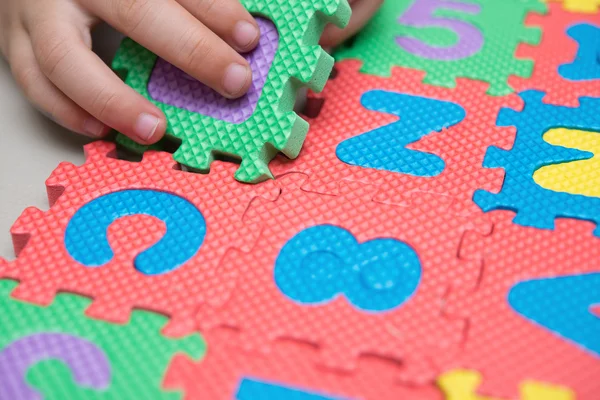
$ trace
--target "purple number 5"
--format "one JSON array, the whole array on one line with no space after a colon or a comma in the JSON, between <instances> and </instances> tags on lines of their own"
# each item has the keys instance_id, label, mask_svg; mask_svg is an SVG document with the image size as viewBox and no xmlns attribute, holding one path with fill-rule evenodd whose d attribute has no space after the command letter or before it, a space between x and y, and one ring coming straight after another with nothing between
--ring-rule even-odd
<instances>
[{"instance_id":1,"label":"purple number 5","mask_svg":"<svg viewBox=\"0 0 600 400\"><path fill-rule=\"evenodd\" d=\"M41 395L27 384L25 380L25 375L30 367L41 361L51 359L57 359L65 363L73 373L74 379L79 385L97 389L103 389L108 387L111 378L110 365L105 353L90 341L71 335L56 333L39 333L23 337L11 343L0 352L0 399L12 399L35 400L42 399Z\"/></svg>"},{"instance_id":2,"label":"purple number 5","mask_svg":"<svg viewBox=\"0 0 600 400\"><path fill-rule=\"evenodd\" d=\"M414 4L400 17L399 22L406 25L418 28L435 27L440 27L452 30L458 37L457 43L448 47L440 47L427 44L416 38L402 36L396 39L398 44L406 51L414 55L425 58L439 60L457 60L471 56L480 50L483 45L483 35L478 28L467 22L454 19L438 17L433 15L437 9L448 9L473 14L480 13L480 6L475 4L467 4L449 0L416 0Z\"/></svg>"}]
</instances>

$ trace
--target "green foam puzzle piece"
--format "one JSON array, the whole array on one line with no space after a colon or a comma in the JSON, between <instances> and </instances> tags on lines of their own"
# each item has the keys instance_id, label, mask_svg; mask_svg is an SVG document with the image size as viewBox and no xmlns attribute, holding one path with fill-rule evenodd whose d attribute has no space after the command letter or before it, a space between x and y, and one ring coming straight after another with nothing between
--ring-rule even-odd
<instances>
[{"instance_id":1,"label":"green foam puzzle piece","mask_svg":"<svg viewBox=\"0 0 600 400\"><path fill-rule=\"evenodd\" d=\"M166 134L181 141L181 145L174 154L174 159L185 166L202 171L207 171L216 154L223 154L240 158L242 162L235 175L236 180L249 183L259 182L272 177L268 164L279 151L291 158L297 157L308 130L308 124L293 111L296 94L301 87L305 86L315 91L322 90L333 67L333 58L317 44L326 23L333 23L341 27L349 21L351 10L346 0L313 0L309 1L269 0L241 0L242 4L254 15L265 17L272 21L278 30L279 44L260 97L251 117L238 125L152 100L147 87L157 56L130 39L124 40L113 62L113 70L125 72L125 82L161 109L166 114L168 125ZM133 151L140 152L148 149L121 135L116 140L121 144ZM159 143L154 149L161 148Z\"/></svg>"},{"instance_id":2,"label":"green foam puzzle piece","mask_svg":"<svg viewBox=\"0 0 600 400\"><path fill-rule=\"evenodd\" d=\"M487 93L496 96L510 94L512 90L506 81L510 75L529 77L533 69L533 61L515 58L515 50L520 43L539 44L542 32L537 28L524 26L524 21L528 12L546 13L548 7L537 0L395 0L385 2L377 14L355 39L339 48L334 55L338 60L357 59L363 62L361 72L381 76L390 76L392 66L398 66L419 69L426 72L425 83L444 87L456 87L456 78L463 77L490 83ZM420 51L398 45L399 40L407 40L429 50ZM478 44L474 37L480 34L482 41ZM470 45L474 52L466 51Z\"/></svg>"},{"instance_id":3,"label":"green foam puzzle piece","mask_svg":"<svg viewBox=\"0 0 600 400\"><path fill-rule=\"evenodd\" d=\"M46 308L10 298L10 293L18 283L8 280L0 280L0 361L8 348L21 340L38 335L64 334L89 343L98 348L108 361L110 369L110 383L104 388L83 387L74 382L73 373L61 360L44 358L30 366L23 378L32 389L47 399L180 399L180 393L161 390L163 377L174 354L183 353L198 360L205 352L205 343L198 334L176 339L164 337L159 331L166 322L166 317L145 311L133 311L129 322L123 326L85 317L84 312L92 300L69 294L58 294L51 305ZM43 346L29 346L24 357L35 358L30 352L48 352ZM93 359L85 359L83 365L92 369L90 374L98 374ZM85 356L73 349L70 356L77 359ZM9 383L4 381L5 391ZM5 375L0 380L9 378Z\"/></svg>"}]
</instances>

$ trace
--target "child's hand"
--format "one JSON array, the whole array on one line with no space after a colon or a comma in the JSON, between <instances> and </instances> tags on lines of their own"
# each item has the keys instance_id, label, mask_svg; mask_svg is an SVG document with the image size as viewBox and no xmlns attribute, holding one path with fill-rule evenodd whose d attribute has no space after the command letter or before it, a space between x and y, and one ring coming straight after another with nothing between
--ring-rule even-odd
<instances>
[{"instance_id":1,"label":"child's hand","mask_svg":"<svg viewBox=\"0 0 600 400\"><path fill-rule=\"evenodd\" d=\"M144 145L155 142L165 133L166 119L160 110L122 82L91 50L90 28L102 19L150 50L227 97L234 98L243 95L249 88L251 81L251 71L247 62L237 51L248 51L256 46L259 36L257 24L249 13L235 0L0 0L0 48L10 64L13 74L30 101L62 125L72 130L93 137L103 137L112 127Z\"/></svg>"},{"instance_id":2,"label":"child's hand","mask_svg":"<svg viewBox=\"0 0 600 400\"><path fill-rule=\"evenodd\" d=\"M332 47L337 45L357 33L371 18L377 11L382 4L384 0L348 0L348 1L352 8L352 16L346 28L340 29L332 25L328 26L323 33L321 40L322 47Z\"/></svg>"}]
</instances>

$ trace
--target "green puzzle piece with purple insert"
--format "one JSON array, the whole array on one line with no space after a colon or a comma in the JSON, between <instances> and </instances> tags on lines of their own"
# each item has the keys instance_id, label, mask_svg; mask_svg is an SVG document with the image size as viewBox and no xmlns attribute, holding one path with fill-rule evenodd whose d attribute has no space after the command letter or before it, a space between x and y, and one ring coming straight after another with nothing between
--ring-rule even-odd
<instances>
[{"instance_id":1,"label":"green puzzle piece with purple insert","mask_svg":"<svg viewBox=\"0 0 600 400\"><path fill-rule=\"evenodd\" d=\"M113 62L113 69L125 72L125 82L162 110L167 118L167 136L182 141L173 158L185 166L206 172L217 154L241 158L241 165L234 175L237 180L250 183L259 182L272 177L268 164L279 151L293 159L300 153L309 125L293 111L296 94L301 87L305 86L315 91L322 91L333 65L333 59L317 43L326 24L331 23L341 27L347 24L352 12L346 0L316 0L308 2L290 2L286 0L241 0L242 4L258 19L262 32L258 47L246 56L253 70L253 82L250 91L240 100L224 100L216 94L130 39L124 40ZM148 149L119 134L117 141L131 150L141 152ZM161 148L160 143L152 148Z\"/></svg>"},{"instance_id":2,"label":"green puzzle piece with purple insert","mask_svg":"<svg viewBox=\"0 0 600 400\"><path fill-rule=\"evenodd\" d=\"M87 317L85 311L92 301L80 296L66 293L57 295L50 306L46 307L25 302L11 298L10 294L18 282L0 279L0 399L7 399L143 399L178 399L182 397L180 393L162 389L162 381L171 361L177 354L198 359L204 355L206 347L203 339L197 334L176 338L165 337L159 332L167 319L162 315L135 310L126 324L114 324Z\"/></svg>"}]
</instances>

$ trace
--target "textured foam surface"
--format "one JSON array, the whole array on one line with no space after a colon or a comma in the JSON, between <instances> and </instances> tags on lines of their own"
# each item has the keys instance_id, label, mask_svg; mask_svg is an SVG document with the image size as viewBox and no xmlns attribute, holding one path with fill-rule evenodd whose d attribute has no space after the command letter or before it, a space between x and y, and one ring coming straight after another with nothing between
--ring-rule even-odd
<instances>
[{"instance_id":1,"label":"textured foam surface","mask_svg":"<svg viewBox=\"0 0 600 400\"><path fill-rule=\"evenodd\" d=\"M544 133L544 140L552 145L578 149L593 154L592 157L584 160L548 165L537 170L533 176L535 182L544 188L559 192L563 192L591 197L600 197L600 132L585 131L557 128Z\"/></svg>"},{"instance_id":2,"label":"textured foam surface","mask_svg":"<svg viewBox=\"0 0 600 400\"><path fill-rule=\"evenodd\" d=\"M106 194L91 201L80 208L70 220L65 231L65 246L68 253L78 262L90 267L100 266L110 261L113 255L107 236L108 227L119 218L130 215L148 215L156 218L165 223L165 234L160 241L136 256L135 263L136 269L145 274L151 275L165 273L177 268L188 260L200 249L206 233L206 224L201 212L191 203L185 199L176 195L156 190L141 190L131 189Z\"/></svg>"},{"instance_id":3,"label":"textured foam surface","mask_svg":"<svg viewBox=\"0 0 600 400\"><path fill-rule=\"evenodd\" d=\"M495 211L488 214L494 226L491 235L483 236L467 231L460 243L459 258L480 262L482 272L470 290L452 290L447 299L447 314L467 317L469 328L462 350L449 366L479 371L484 377L478 393L486 396L512 399L518 397L519 382L529 380L562 386L572 389L578 400L595 400L600 390L600 382L596 378L600 373L600 358L579 346L531 322L514 311L507 301L509 290L521 281L540 279L557 276L597 273L600 254L599 239L592 234L594 227L592 223L568 219L557 220L555 230L546 230L522 227L511 222L515 213L507 211ZM578 311L565 305L564 310L572 315ZM552 296L562 296L558 293Z\"/></svg>"},{"instance_id":4,"label":"textured foam surface","mask_svg":"<svg viewBox=\"0 0 600 400\"><path fill-rule=\"evenodd\" d=\"M294 300L304 304L324 304L343 294L353 306L365 311L382 312L389 311L403 304L417 289L422 273L419 259L414 250L404 243L391 238L380 238L359 244L351 233L339 227L330 225L318 225L299 232L284 245L275 262L274 276L275 282L282 293Z\"/></svg>"},{"instance_id":5,"label":"textured foam surface","mask_svg":"<svg viewBox=\"0 0 600 400\"><path fill-rule=\"evenodd\" d=\"M570 81L563 78L558 72L561 65L572 63L576 57L579 47L576 41L569 37L566 32L574 25L583 24L597 25L600 23L598 14L576 14L563 10L560 4L550 3L548 15L542 16L535 14L529 14L526 20L526 25L543 25L543 31L541 42L536 46L521 45L516 49L515 57L535 60L535 66L530 77L525 78L516 76L509 77L509 84L518 92L532 89L536 89L546 93L544 102L568 106L578 106L578 98L588 96L597 96L600 91L600 80Z\"/></svg>"},{"instance_id":6,"label":"textured foam surface","mask_svg":"<svg viewBox=\"0 0 600 400\"><path fill-rule=\"evenodd\" d=\"M547 7L537 0L518 0L494 1L476 0L467 2L435 0L399 0L385 2L378 13L352 43L349 47L341 49L335 54L338 59L358 59L363 61L361 72L389 77L391 66L400 66L420 69L426 71L425 83L448 87L456 87L456 78L465 77L489 83L488 93L492 95L506 95L512 91L506 80L512 75L530 77L533 67L533 61L514 58L514 51L520 43L538 44L541 33L539 29L525 26L524 19L528 12L544 13Z\"/></svg>"},{"instance_id":7,"label":"textured foam surface","mask_svg":"<svg viewBox=\"0 0 600 400\"><path fill-rule=\"evenodd\" d=\"M386 1L383 13L405 7L394 15L381 15L355 39L365 59L340 61L322 93L309 93L306 110L311 128L300 156L292 160L279 155L269 166L276 180L250 186L234 180L235 163L214 161L208 174L185 172L167 152L147 151L140 163L117 160L115 146L100 142L86 147L87 162L79 167L62 163L47 182L51 208L46 211L28 209L12 229L17 260L0 260L0 278L18 279L10 304L22 298L37 304L25 306L51 313L60 291L91 297L77 312L66 311L65 324L99 324L121 329L135 322L140 308L169 316L140 335L107 335L100 340L74 332L30 332L10 341L6 355L44 346L46 353L29 352L0 374L60 399L90 396L108 386L108 373L137 374L113 365L103 340L124 351L149 352L148 361L134 354L126 365L152 363L161 341L187 333L203 334L208 352L200 361L169 353L148 390L178 390L187 399L301 398L459 400L598 400L600 367L595 330L600 312L595 283L560 284L553 290L533 283L600 274L597 224L584 220L598 215L595 175L597 127L599 79L569 80L559 74L560 66L575 64L583 47L571 37L571 27L599 25L598 15L567 12L561 4L551 3L547 15L529 0ZM173 128L187 138L194 160L214 148L214 137L197 134L218 127L218 137L254 151L254 143L237 134L258 115L273 77L285 71L284 96L267 97L287 116L293 95L302 83L289 75L322 54L314 36L328 17L311 11L332 1L266 1L279 37L273 62L263 53L250 53L268 74L254 110L240 104L239 124L224 120L223 113L210 117L184 108L207 107L207 101L182 103L207 90L174 68L127 41L122 49L132 59L127 80L149 92L154 74ZM291 56L277 63L289 37L277 21L289 27L308 58ZM261 133L281 132L280 113L263 109ZM512 222L515 212L525 218L546 216L544 229ZM386 45L394 56L375 66L366 60ZM493 199L485 213L472 200L477 188ZM313 81L325 82L327 69L318 67ZM123 398L148 397L132 387ZM18 329L47 321L18 321ZM60 396L67 385L79 396ZM386 74L363 72L384 65ZM1 323L0 332L12 332L11 323ZM515 308L508 301L521 290ZM9 312L0 322L21 315Z\"/></svg>"},{"instance_id":8,"label":"textured foam surface","mask_svg":"<svg viewBox=\"0 0 600 400\"><path fill-rule=\"evenodd\" d=\"M226 266L217 269L229 247L249 251L260 233L260 223L244 224L243 219L244 212L255 197L263 196L274 201L280 192L271 181L258 185L240 185L233 178L234 164L217 162L209 175L181 172L169 153L149 152L139 164L108 157L116 149L114 144L96 142L86 146L87 162L79 167L64 163L57 168L47 182L51 208L45 212L30 208L25 211L11 229L18 258L14 261L0 266L0 276L16 279L21 282L14 294L19 298L41 304L48 304L57 291L69 291L92 297L94 301L89 312L96 317L118 322L126 321L132 308L140 307L160 312L173 317L167 326L167 333L182 334L195 329L193 314L202 302L221 303L234 286L237 272ZM176 264L177 259L161 251L161 241L174 240L179 244L178 257L187 257L185 243L197 243L202 231L197 219L179 214L184 209L178 208L169 212L165 208L173 205L155 203L152 207L163 207L161 214L165 221L142 214L150 206L140 202L121 204L115 212L114 204L105 204L97 201L133 189L153 193L157 191L165 193L166 199L184 199L203 215L205 223L205 235L201 247L182 266L159 275L145 275L136 270L135 263L145 252L155 255L148 261L153 269L169 263ZM85 211L91 204L100 207L95 215L102 217L123 215L123 205L131 215L116 220L108 229L107 237L114 256L100 267L90 268L76 261L65 247L65 234L70 223L77 224L77 214ZM88 235L68 238L69 250L85 247ZM93 234L110 221L99 219L93 229L87 229L87 234ZM177 230L172 227L173 223L179 224Z\"/></svg>"},{"instance_id":9,"label":"textured foam surface","mask_svg":"<svg viewBox=\"0 0 600 400\"><path fill-rule=\"evenodd\" d=\"M511 289L508 295L508 302L514 310L532 321L575 343L593 353L600 359L600 318L591 312L591 307L600 304L600 273L554 277L520 282Z\"/></svg>"},{"instance_id":10,"label":"textured foam surface","mask_svg":"<svg viewBox=\"0 0 600 400\"><path fill-rule=\"evenodd\" d=\"M148 92L153 100L195 113L236 124L242 123L252 116L260 97L278 47L279 37L276 27L269 20L262 18L256 18L261 34L257 47L252 51L244 55L252 70L252 82L247 93L239 99L228 99L222 96L217 92L188 75L184 72L161 58L157 59L148 82Z\"/></svg>"},{"instance_id":11,"label":"textured foam surface","mask_svg":"<svg viewBox=\"0 0 600 400\"><path fill-rule=\"evenodd\" d=\"M180 352L198 359L204 352L204 341L197 335L176 339L168 339L158 332L166 321L164 317L146 312L136 311L127 324L121 326L87 318L84 313L91 300L72 295L60 294L49 307L42 307L11 299L10 293L17 283L0 279L0 383L0 397L4 399L40 399L44 398L99 399L132 398L159 399L175 399L180 397L178 393L162 389L163 377L172 358Z\"/></svg>"},{"instance_id":12,"label":"textured foam surface","mask_svg":"<svg viewBox=\"0 0 600 400\"><path fill-rule=\"evenodd\" d=\"M168 125L166 134L182 141L174 156L175 160L189 167L208 172L215 155L222 153L240 158L242 162L235 175L238 180L245 182L260 182L272 176L267 164L279 151L292 159L298 155L308 130L308 124L292 110L297 92L303 85L318 92L325 85L333 64L333 59L318 44L319 36L327 22L343 26L349 21L350 9L346 0L322 0L307 2L289 2L285 0L243 0L242 4L252 13L261 15L270 20L277 29L279 41L276 53L271 62L268 50L257 54L257 58L271 65L252 115L239 124L227 121L238 121L247 114L248 108L240 116L216 117L202 114L208 111L204 105L209 99L196 99L194 107L187 101L182 105L173 99L179 94L176 88L173 97L162 92L161 97L177 105L154 100L149 92L149 84L157 59L156 55L129 39L125 39L113 62L113 69L126 72L126 83L160 108L166 114ZM120 143L140 152L144 148L121 135ZM206 97L215 97L208 92ZM273 33L265 32L272 38Z\"/></svg>"},{"instance_id":13,"label":"textured foam surface","mask_svg":"<svg viewBox=\"0 0 600 400\"><path fill-rule=\"evenodd\" d=\"M433 154L406 149L406 145L416 142L425 135L440 131L461 122L465 116L465 111L460 105L427 98L382 91L368 91L361 98L361 104L369 110L393 114L401 119L397 122L346 140L340 143L336 149L336 154L340 160L353 165L421 176L434 176L440 174L445 166L444 161L439 157Z\"/></svg>"},{"instance_id":14,"label":"textured foam surface","mask_svg":"<svg viewBox=\"0 0 600 400\"><path fill-rule=\"evenodd\" d=\"M581 24L570 27L567 31L568 35L578 42L579 48L576 56L572 63L559 66L559 74L567 79L576 81L587 80L600 80L600 27L587 24Z\"/></svg>"},{"instance_id":15,"label":"textured foam surface","mask_svg":"<svg viewBox=\"0 0 600 400\"><path fill-rule=\"evenodd\" d=\"M510 109L503 109L499 114L497 124L501 126L516 126L517 134L512 149L506 150L493 146L488 150L483 166L489 168L504 168L506 175L500 193L491 193L484 191L477 191L472 199L485 211L504 209L516 211L515 223L547 229L553 229L555 218L564 217L576 218L600 223L600 198L551 191L536 184L533 177L535 171L546 165L592 158L593 154L577 150L551 145L543 140L543 134L551 129L560 127L600 131L600 116L597 111L600 106L600 98L581 98L579 107L575 108L545 104L541 101L545 94L537 91L528 91L520 94L526 104L522 112L516 112ZM596 235L600 237L600 226L596 231Z\"/></svg>"},{"instance_id":16,"label":"textured foam surface","mask_svg":"<svg viewBox=\"0 0 600 400\"><path fill-rule=\"evenodd\" d=\"M497 114L502 107L522 107L522 101L516 94L500 98L485 95L485 84L461 79L456 89L447 89L421 84L423 72L395 67L390 78L383 78L360 73L358 61L347 60L336 64L337 74L321 94L311 95L309 102L324 99L322 107L317 117L310 120L311 132L299 157L293 161L278 156L271 164L271 169L276 176L291 172L301 172L309 176L304 188L315 192L337 194L339 181L348 180L367 182L378 186L377 201L402 205L410 204L412 196L419 192L432 192L455 199L462 214L469 214L474 206L471 201L472 194L478 187L497 192L502 184L502 172L480 167L487 147L492 144L510 148L513 138L509 129L495 126ZM416 156L423 163L408 166L396 158L378 160L379 165L392 165L394 159L404 166L404 172L411 171L425 175L427 171L439 171L441 158L445 166L442 172L434 176L420 176L352 165L340 160L336 154L338 146L350 147L345 141L357 142L371 138L375 141L382 135L392 141L391 145L382 138L380 146L364 146L352 152L355 159L366 160L375 159L371 152L381 155L388 148L403 149L398 141L407 142L406 136L396 133L396 127L406 126L414 141L406 146L405 154ZM411 105L419 104L423 107L410 108L399 117L382 112L368 110L361 105L361 99L374 88L388 92L403 92L406 100L415 96L415 102L407 101ZM445 127L438 132L426 132L426 128L420 129L421 135L416 134L417 127L429 126L434 119L438 128ZM455 103L464 109L464 120L454 123L461 114ZM396 157L391 150L387 157ZM404 120L416 121L409 125ZM454 111L445 114L446 109Z\"/></svg>"},{"instance_id":17,"label":"textured foam surface","mask_svg":"<svg viewBox=\"0 0 600 400\"><path fill-rule=\"evenodd\" d=\"M191 362L180 357L175 360L165 380L165 387L182 390L186 393L186 400L204 399L223 400L239 399L240 384L245 380L268 382L274 386L293 388L305 393L318 393L338 400L342 399L395 400L400 399L443 400L442 394L432 385L415 386L399 384L396 379L396 366L392 362L370 358L361 359L361 368L351 374L328 370L318 366L319 358L319 349L307 344L288 340L277 342L270 353L266 354L244 351L231 344L238 340L226 330L207 335L207 353L204 359L199 362ZM267 397L263 391L260 396L255 396L250 399L270 400L295 399L287 394L283 396ZM307 400L305 396L297 399ZM179 373L173 373L176 369Z\"/></svg>"},{"instance_id":18,"label":"textured foam surface","mask_svg":"<svg viewBox=\"0 0 600 400\"><path fill-rule=\"evenodd\" d=\"M276 180L284 187L281 195L276 202L255 201L247 214L249 220L269 219L253 252L233 255L229 258L244 278L239 280L235 292L224 307L202 307L198 314L198 323L203 333L222 327L240 329L239 347L253 351L268 352L276 340L284 338L313 344L321 349L320 364L346 371L355 370L361 357L377 357L398 363L397 377L408 381L425 383L432 380L439 371L438 366L455 351L463 335L464 321L446 319L442 311L444 293L452 285L460 286L477 277L478 266L458 259L455 252L465 229L490 230L489 226L475 226L474 221L451 214L447 199L435 195L423 194L414 200L412 208L377 203L372 200L376 188L356 181L341 185L339 196L329 196L308 192L301 188L304 176L293 174ZM418 254L422 271L419 286L410 299L393 309L376 313L355 307L344 295L327 302L307 304L291 301L282 294L273 277L281 249L301 230L324 224L334 225L351 233L362 246L384 239L404 242ZM371 254L361 265L371 261L373 266L387 257L386 248L380 248L380 252ZM319 243L315 241L305 249L318 249ZM305 257L302 266L310 268Z\"/></svg>"}]
</instances>

